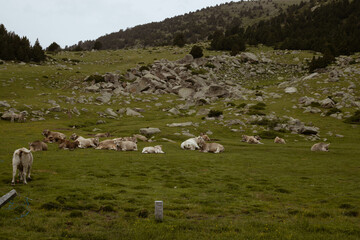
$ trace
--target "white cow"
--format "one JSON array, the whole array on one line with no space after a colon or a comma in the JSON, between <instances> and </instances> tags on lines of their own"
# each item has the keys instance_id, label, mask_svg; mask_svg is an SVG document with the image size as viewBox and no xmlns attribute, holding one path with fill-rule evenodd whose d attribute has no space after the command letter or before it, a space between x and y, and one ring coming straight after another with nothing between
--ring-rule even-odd
<instances>
[{"instance_id":1,"label":"white cow","mask_svg":"<svg viewBox=\"0 0 360 240\"><path fill-rule=\"evenodd\" d=\"M15 178L17 170L19 168L19 172L20 180L23 180L24 184L27 184L26 178L32 179L31 178L31 170L33 161L33 157L31 151L25 148L21 148L14 151L13 157L12 161L13 169L12 185L15 185Z\"/></svg>"},{"instance_id":2,"label":"white cow","mask_svg":"<svg viewBox=\"0 0 360 240\"><path fill-rule=\"evenodd\" d=\"M274 143L285 144L286 144L286 141L284 139L277 136L274 140Z\"/></svg>"},{"instance_id":3,"label":"white cow","mask_svg":"<svg viewBox=\"0 0 360 240\"><path fill-rule=\"evenodd\" d=\"M85 138L81 136L79 136L75 133L73 133L70 138L73 140L77 141L79 143L78 146L80 148L87 148L91 147L96 148L99 144L99 139L98 137L92 138Z\"/></svg>"},{"instance_id":4,"label":"white cow","mask_svg":"<svg viewBox=\"0 0 360 240\"><path fill-rule=\"evenodd\" d=\"M160 145L159 145L152 147L153 146L148 147L144 147L142 151L142 153L165 153L162 150L162 146Z\"/></svg>"},{"instance_id":5,"label":"white cow","mask_svg":"<svg viewBox=\"0 0 360 240\"><path fill-rule=\"evenodd\" d=\"M117 149L117 150L122 151L135 151L139 150L137 148L137 144L135 142L131 141L118 141L117 143L116 141Z\"/></svg>"},{"instance_id":6,"label":"white cow","mask_svg":"<svg viewBox=\"0 0 360 240\"><path fill-rule=\"evenodd\" d=\"M198 145L201 140L202 139L204 139L200 136L197 137L188 139L185 141L181 143L181 148L187 150L195 150L200 148L199 145Z\"/></svg>"},{"instance_id":7,"label":"white cow","mask_svg":"<svg viewBox=\"0 0 360 240\"><path fill-rule=\"evenodd\" d=\"M327 152L329 151L328 147L329 148L330 143L326 144L326 143L321 142L319 143L314 144L311 148L311 151L323 151Z\"/></svg>"}]
</instances>

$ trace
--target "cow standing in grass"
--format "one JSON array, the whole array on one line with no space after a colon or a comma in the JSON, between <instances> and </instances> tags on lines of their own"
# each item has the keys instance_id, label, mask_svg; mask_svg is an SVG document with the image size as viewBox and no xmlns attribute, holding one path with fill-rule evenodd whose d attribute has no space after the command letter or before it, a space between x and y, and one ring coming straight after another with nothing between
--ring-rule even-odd
<instances>
[{"instance_id":1,"label":"cow standing in grass","mask_svg":"<svg viewBox=\"0 0 360 240\"><path fill-rule=\"evenodd\" d=\"M24 184L27 184L27 178L31 179L31 170L33 162L33 156L30 150L29 150L25 148L21 148L14 151L13 157L12 161L13 169L12 185L15 185L15 178L17 170L19 170L19 175L21 181L22 179Z\"/></svg>"}]
</instances>

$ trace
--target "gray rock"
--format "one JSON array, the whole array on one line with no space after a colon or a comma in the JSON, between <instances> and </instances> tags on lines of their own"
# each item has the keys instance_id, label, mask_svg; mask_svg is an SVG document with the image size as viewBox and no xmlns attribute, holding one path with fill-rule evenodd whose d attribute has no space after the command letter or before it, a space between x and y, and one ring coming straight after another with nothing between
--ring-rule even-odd
<instances>
[{"instance_id":1,"label":"gray rock","mask_svg":"<svg viewBox=\"0 0 360 240\"><path fill-rule=\"evenodd\" d=\"M222 86L216 85L213 85L209 86L208 90L207 90L205 95L208 97L217 97L219 98L228 96L229 94L228 90L227 90Z\"/></svg>"},{"instance_id":2,"label":"gray rock","mask_svg":"<svg viewBox=\"0 0 360 240\"><path fill-rule=\"evenodd\" d=\"M96 92L100 91L100 84L95 84L93 85L92 85L88 87L85 88L86 91L92 92Z\"/></svg>"},{"instance_id":3,"label":"gray rock","mask_svg":"<svg viewBox=\"0 0 360 240\"><path fill-rule=\"evenodd\" d=\"M177 108L173 108L168 111L169 112L175 115L180 115L181 114L179 110Z\"/></svg>"},{"instance_id":4,"label":"gray rock","mask_svg":"<svg viewBox=\"0 0 360 240\"><path fill-rule=\"evenodd\" d=\"M140 134L148 136L151 135L155 135L153 134L159 133L161 132L159 128L153 128L147 127L149 128L142 128L139 130Z\"/></svg>"},{"instance_id":5,"label":"gray rock","mask_svg":"<svg viewBox=\"0 0 360 240\"><path fill-rule=\"evenodd\" d=\"M295 87L289 87L285 88L285 93L287 93L292 94L297 92L297 88Z\"/></svg>"},{"instance_id":6,"label":"gray rock","mask_svg":"<svg viewBox=\"0 0 360 240\"><path fill-rule=\"evenodd\" d=\"M5 101L0 101L0 107L10 107L10 105Z\"/></svg>"},{"instance_id":7,"label":"gray rock","mask_svg":"<svg viewBox=\"0 0 360 240\"><path fill-rule=\"evenodd\" d=\"M189 99L190 98L194 95L195 91L193 89L189 88L180 88L178 92L178 94L181 98L185 99Z\"/></svg>"},{"instance_id":8,"label":"gray rock","mask_svg":"<svg viewBox=\"0 0 360 240\"><path fill-rule=\"evenodd\" d=\"M316 135L318 133L318 129L316 127L304 126L303 126L300 131L301 134L308 135Z\"/></svg>"},{"instance_id":9,"label":"gray rock","mask_svg":"<svg viewBox=\"0 0 360 240\"><path fill-rule=\"evenodd\" d=\"M185 56L185 57L177 61L177 63L182 64L190 64L192 63L194 59L192 55L188 54Z\"/></svg>"},{"instance_id":10,"label":"gray rock","mask_svg":"<svg viewBox=\"0 0 360 240\"><path fill-rule=\"evenodd\" d=\"M114 112L112 108L107 108L105 111L106 114L111 116L114 117L118 117L118 114Z\"/></svg>"},{"instance_id":11,"label":"gray rock","mask_svg":"<svg viewBox=\"0 0 360 240\"><path fill-rule=\"evenodd\" d=\"M326 108L333 108L335 106L335 102L329 98L327 98L319 102L321 106L321 107Z\"/></svg>"},{"instance_id":12,"label":"gray rock","mask_svg":"<svg viewBox=\"0 0 360 240\"><path fill-rule=\"evenodd\" d=\"M249 52L244 52L240 54L240 59L245 62L256 63L260 62L259 61L258 57L254 54Z\"/></svg>"},{"instance_id":13,"label":"gray rock","mask_svg":"<svg viewBox=\"0 0 360 240\"><path fill-rule=\"evenodd\" d=\"M168 127L182 127L191 126L194 124L191 122L186 122L182 123L177 123L167 124Z\"/></svg>"},{"instance_id":14,"label":"gray rock","mask_svg":"<svg viewBox=\"0 0 360 240\"><path fill-rule=\"evenodd\" d=\"M135 111L130 108L127 108L126 111L126 115L129 116L143 117L143 115Z\"/></svg>"},{"instance_id":15,"label":"gray rock","mask_svg":"<svg viewBox=\"0 0 360 240\"><path fill-rule=\"evenodd\" d=\"M100 96L96 98L96 101L103 103L106 103L110 101L111 99L112 94L110 93L104 92L106 93L104 93Z\"/></svg>"}]
</instances>

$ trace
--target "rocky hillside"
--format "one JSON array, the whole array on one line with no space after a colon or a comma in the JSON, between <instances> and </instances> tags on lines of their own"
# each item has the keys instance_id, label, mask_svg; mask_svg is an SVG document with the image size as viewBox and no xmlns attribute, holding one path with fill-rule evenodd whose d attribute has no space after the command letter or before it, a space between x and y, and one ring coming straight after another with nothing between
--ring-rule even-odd
<instances>
[{"instance_id":1,"label":"rocky hillside","mask_svg":"<svg viewBox=\"0 0 360 240\"><path fill-rule=\"evenodd\" d=\"M13 101L1 101L2 119L7 120L45 121L50 118L59 119L94 114L94 118L98 118L98 124L104 123L108 119L120 119L124 117L145 117L149 119L156 117L177 116L183 118L194 117L205 121L186 122L173 125L180 127L199 126L213 122L234 132L261 133L264 138L269 134L293 133L311 140L320 140L332 135L343 136L342 132L323 131L324 126L301 120L313 115L316 119L333 118L340 122L350 118L360 107L359 77L360 73L360 54L347 57L343 56L336 58L336 63L319 72L309 74L306 66L312 54L300 51L273 50L264 48L260 51L254 48L235 57L224 54L195 59L190 55L175 61L157 60L150 64L129 69L125 74L115 72L102 75L93 74L72 85L70 94L57 95L53 96L49 93L38 93L46 98L47 108L26 105L22 106ZM162 96L170 96L165 103ZM184 135L192 135L188 128ZM172 126L173 120L169 119L168 126ZM81 63L72 63L72 65L81 65ZM11 81L2 85L12 84ZM30 109L21 111L17 109ZM354 124L359 120L354 119Z\"/></svg>"},{"instance_id":2,"label":"rocky hillside","mask_svg":"<svg viewBox=\"0 0 360 240\"><path fill-rule=\"evenodd\" d=\"M200 41L206 40L210 34L217 30L223 30L232 25L236 25L240 24L244 27L251 25L261 20L268 19L279 14L279 12L291 5L296 4L301 2L301 0L260 0L258 1L244 1L232 2L202 9L195 12L191 12L183 15L170 18L160 22L155 22L137 26L124 30L102 36L97 39L102 45L102 49L120 49L128 47L134 47L167 45L171 45L176 33L183 33L187 43L194 43ZM86 50L92 49L94 45L95 41L86 41L80 43L80 47ZM75 45L69 48L75 48Z\"/></svg>"}]
</instances>

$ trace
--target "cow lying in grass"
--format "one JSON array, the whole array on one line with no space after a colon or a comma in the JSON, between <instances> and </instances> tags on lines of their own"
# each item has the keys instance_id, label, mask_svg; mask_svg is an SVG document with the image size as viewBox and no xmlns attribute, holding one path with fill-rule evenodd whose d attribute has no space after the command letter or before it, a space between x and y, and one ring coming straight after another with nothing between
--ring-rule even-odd
<instances>
[{"instance_id":1,"label":"cow lying in grass","mask_svg":"<svg viewBox=\"0 0 360 240\"><path fill-rule=\"evenodd\" d=\"M19 170L20 181L22 179L24 184L27 184L27 179L26 181L27 176L30 180L31 178L31 170L33 162L33 156L30 150L29 150L25 148L21 148L14 151L13 157L12 161L13 169L12 185L15 185L15 178L17 170L18 168Z\"/></svg>"},{"instance_id":2,"label":"cow lying in grass","mask_svg":"<svg viewBox=\"0 0 360 240\"><path fill-rule=\"evenodd\" d=\"M286 141L284 139L277 136L274 140L274 143L285 144L286 144Z\"/></svg>"},{"instance_id":3,"label":"cow lying in grass","mask_svg":"<svg viewBox=\"0 0 360 240\"><path fill-rule=\"evenodd\" d=\"M224 151L224 146L218 143L207 143L204 139L200 137L199 146L201 152L206 152L219 153Z\"/></svg>"},{"instance_id":4,"label":"cow lying in grass","mask_svg":"<svg viewBox=\"0 0 360 240\"><path fill-rule=\"evenodd\" d=\"M30 151L34 152L37 151L47 151L48 149L48 148L47 144L42 141L39 140L29 143Z\"/></svg>"},{"instance_id":5,"label":"cow lying in grass","mask_svg":"<svg viewBox=\"0 0 360 240\"><path fill-rule=\"evenodd\" d=\"M117 142L124 141L133 141L131 142L137 143L137 137L133 136L131 137L124 137L114 138L113 140Z\"/></svg>"},{"instance_id":6,"label":"cow lying in grass","mask_svg":"<svg viewBox=\"0 0 360 240\"><path fill-rule=\"evenodd\" d=\"M45 136L45 141L48 142L59 142L60 140L64 140L66 139L66 135L62 133L58 132L53 132L47 129L45 129L42 134Z\"/></svg>"},{"instance_id":7,"label":"cow lying in grass","mask_svg":"<svg viewBox=\"0 0 360 240\"><path fill-rule=\"evenodd\" d=\"M117 146L116 142L112 139L106 139L108 140L104 140L99 143L99 144L95 149L99 150L103 149L112 150L117 150Z\"/></svg>"},{"instance_id":8,"label":"cow lying in grass","mask_svg":"<svg viewBox=\"0 0 360 240\"><path fill-rule=\"evenodd\" d=\"M261 141L258 141L262 139L258 136L252 136L242 135L242 141L245 142L249 143L250 144L264 144L260 142Z\"/></svg>"},{"instance_id":9,"label":"cow lying in grass","mask_svg":"<svg viewBox=\"0 0 360 240\"><path fill-rule=\"evenodd\" d=\"M159 145L152 147L153 146L145 147L143 148L142 153L164 153L162 149L162 146L160 145Z\"/></svg>"},{"instance_id":10,"label":"cow lying in grass","mask_svg":"<svg viewBox=\"0 0 360 240\"><path fill-rule=\"evenodd\" d=\"M81 136L79 136L75 133L73 133L70 138L71 139L78 142L79 143L78 146L80 148L91 148L89 147L96 148L99 144L99 138L95 137L96 138L85 138Z\"/></svg>"},{"instance_id":11,"label":"cow lying in grass","mask_svg":"<svg viewBox=\"0 0 360 240\"><path fill-rule=\"evenodd\" d=\"M79 142L75 141L75 142L68 141L70 140L62 139L64 140L60 140L58 141L59 145L59 148L62 149L74 150L74 149L78 148Z\"/></svg>"},{"instance_id":12,"label":"cow lying in grass","mask_svg":"<svg viewBox=\"0 0 360 240\"><path fill-rule=\"evenodd\" d=\"M135 142L131 141L116 141L117 149L117 150L122 151L135 151L139 150L137 148L137 144Z\"/></svg>"},{"instance_id":13,"label":"cow lying in grass","mask_svg":"<svg viewBox=\"0 0 360 240\"><path fill-rule=\"evenodd\" d=\"M323 151L327 152L329 151L328 147L329 148L330 143L326 144L326 143L321 142L319 143L314 144L311 148L311 151Z\"/></svg>"}]
</instances>

